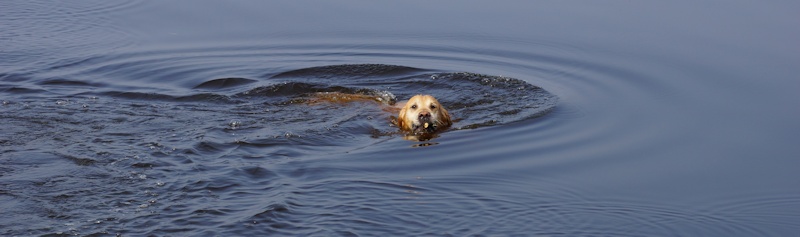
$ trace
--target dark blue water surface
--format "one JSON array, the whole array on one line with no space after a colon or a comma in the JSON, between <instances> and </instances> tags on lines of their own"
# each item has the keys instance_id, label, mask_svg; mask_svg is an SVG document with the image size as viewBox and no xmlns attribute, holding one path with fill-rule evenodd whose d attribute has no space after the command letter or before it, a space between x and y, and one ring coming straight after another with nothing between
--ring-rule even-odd
<instances>
[{"instance_id":1,"label":"dark blue water surface","mask_svg":"<svg viewBox=\"0 0 800 237\"><path fill-rule=\"evenodd\" d=\"M787 1L506 1L405 1L396 3L363 1L19 1L0 1L0 235L247 236L261 235L292 236L800 236L800 121L800 3ZM307 98L317 92L346 92L403 100L419 93L435 95L456 117L453 128L425 141L406 141L380 103L310 104Z\"/></svg>"}]
</instances>

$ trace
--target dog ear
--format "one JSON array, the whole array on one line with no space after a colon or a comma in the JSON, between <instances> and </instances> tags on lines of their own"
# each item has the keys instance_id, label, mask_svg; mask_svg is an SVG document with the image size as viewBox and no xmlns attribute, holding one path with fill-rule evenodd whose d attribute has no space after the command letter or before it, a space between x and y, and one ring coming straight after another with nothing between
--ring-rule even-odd
<instances>
[{"instance_id":1,"label":"dog ear","mask_svg":"<svg viewBox=\"0 0 800 237\"><path fill-rule=\"evenodd\" d=\"M440 103L438 107L439 111L439 114L441 119L440 123L441 125L446 127L452 125L451 117L448 111L447 111Z\"/></svg>"},{"instance_id":2,"label":"dog ear","mask_svg":"<svg viewBox=\"0 0 800 237\"><path fill-rule=\"evenodd\" d=\"M407 106L404 106L400 111L398 116L397 119L397 126L401 129L405 130L406 128L406 120Z\"/></svg>"}]
</instances>

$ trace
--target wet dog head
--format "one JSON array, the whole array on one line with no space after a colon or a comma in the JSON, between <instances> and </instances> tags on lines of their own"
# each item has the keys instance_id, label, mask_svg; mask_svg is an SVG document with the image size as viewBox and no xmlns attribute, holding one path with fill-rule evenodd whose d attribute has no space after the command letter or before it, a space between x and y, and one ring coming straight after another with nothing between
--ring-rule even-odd
<instances>
[{"instance_id":1,"label":"wet dog head","mask_svg":"<svg viewBox=\"0 0 800 237\"><path fill-rule=\"evenodd\" d=\"M449 114L438 101L433 96L427 95L416 95L409 99L398 115L398 126L402 129L414 133L431 133L449 126L452 124Z\"/></svg>"}]
</instances>

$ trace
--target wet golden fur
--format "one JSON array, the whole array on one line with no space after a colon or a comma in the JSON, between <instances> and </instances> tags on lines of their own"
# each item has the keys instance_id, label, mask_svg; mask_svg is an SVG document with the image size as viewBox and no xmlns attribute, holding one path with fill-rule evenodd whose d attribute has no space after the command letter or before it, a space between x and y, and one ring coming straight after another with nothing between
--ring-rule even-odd
<instances>
[{"instance_id":1,"label":"wet golden fur","mask_svg":"<svg viewBox=\"0 0 800 237\"><path fill-rule=\"evenodd\" d=\"M398 116L395 123L401 130L414 134L431 134L442 130L452 125L451 117L448 112L437 99L430 95L416 95L404 102L390 103L372 95L355 94L334 92L313 93L310 97L304 98L305 103L312 105L324 103L343 104L355 102L371 102L381 104L383 109L388 112L395 113L399 112Z\"/></svg>"},{"instance_id":2,"label":"wet golden fur","mask_svg":"<svg viewBox=\"0 0 800 237\"><path fill-rule=\"evenodd\" d=\"M433 126L435 130L443 129L452 125L450 114L447 111L433 96L427 95L415 95L402 105L402 108L399 113L397 120L397 125L403 130L413 132L417 131L420 127L427 128L424 124L428 120L433 123L428 126ZM422 119L427 116L430 118Z\"/></svg>"}]
</instances>

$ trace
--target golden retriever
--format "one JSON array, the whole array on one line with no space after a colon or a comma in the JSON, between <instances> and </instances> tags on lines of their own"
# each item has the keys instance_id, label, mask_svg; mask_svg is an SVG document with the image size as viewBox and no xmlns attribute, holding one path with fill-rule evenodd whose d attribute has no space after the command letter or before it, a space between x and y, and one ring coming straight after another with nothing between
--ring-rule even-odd
<instances>
[{"instance_id":1,"label":"golden retriever","mask_svg":"<svg viewBox=\"0 0 800 237\"><path fill-rule=\"evenodd\" d=\"M402 107L399 113L397 120L397 124L402 130L410 132L414 134L419 134L432 133L449 127L452 123L450 115L437 99L429 95L415 95L408 100L405 104L399 104L395 106Z\"/></svg>"},{"instance_id":2,"label":"golden retriever","mask_svg":"<svg viewBox=\"0 0 800 237\"><path fill-rule=\"evenodd\" d=\"M405 102L386 101L373 95L357 94L334 92L322 92L316 93L302 100L309 105L314 105L324 103L343 104L357 102L373 102L383 105L383 110L392 113L399 111L395 124L402 130L409 133L406 139L413 140L422 140L434 136L436 132L441 131L452 125L451 117L447 110L443 107L439 101L430 95L415 95ZM416 137L419 135L423 137Z\"/></svg>"}]
</instances>

